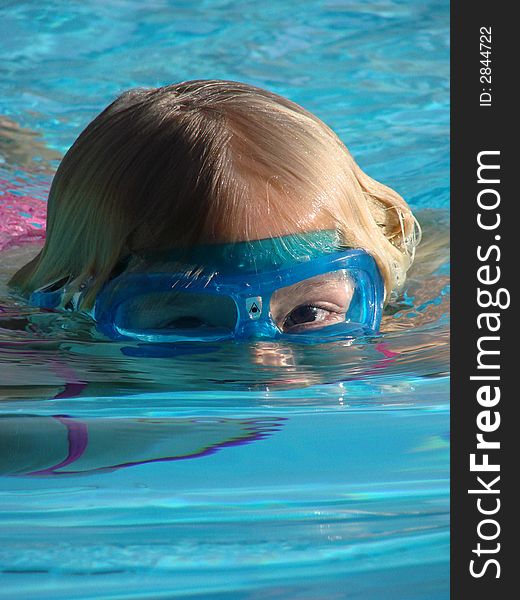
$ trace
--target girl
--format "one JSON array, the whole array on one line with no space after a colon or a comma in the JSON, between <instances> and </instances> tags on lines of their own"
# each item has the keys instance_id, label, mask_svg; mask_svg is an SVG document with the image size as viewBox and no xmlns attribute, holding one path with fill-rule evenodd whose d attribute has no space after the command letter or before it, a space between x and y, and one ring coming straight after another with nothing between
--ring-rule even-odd
<instances>
[{"instance_id":1,"label":"girl","mask_svg":"<svg viewBox=\"0 0 520 600\"><path fill-rule=\"evenodd\" d=\"M273 93L236 81L198 80L152 89L126 91L85 129L62 160L52 184L48 201L47 236L43 251L16 273L10 283L29 296L33 305L86 312L94 318L102 332L112 337L159 341L283 336L298 334L298 340L318 334L352 336L378 331L383 304L403 283L419 239L416 220L407 204L397 193L363 174L340 139L319 119L295 103Z\"/></svg>"}]
</instances>

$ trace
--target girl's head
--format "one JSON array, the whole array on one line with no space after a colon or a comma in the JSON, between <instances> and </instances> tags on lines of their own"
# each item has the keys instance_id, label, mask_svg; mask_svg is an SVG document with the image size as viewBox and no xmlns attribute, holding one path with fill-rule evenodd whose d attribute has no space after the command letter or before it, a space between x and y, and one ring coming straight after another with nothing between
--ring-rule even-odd
<instances>
[{"instance_id":1,"label":"girl's head","mask_svg":"<svg viewBox=\"0 0 520 600\"><path fill-rule=\"evenodd\" d=\"M44 248L36 258L17 273L11 282L27 293L67 277L72 292L88 279L93 282L83 300L87 307L93 303L97 294L124 259L141 254L225 242L240 242L322 230L336 229L344 246L364 249L374 257L384 278L386 297L402 283L414 256L416 223L409 207L397 193L367 176L357 165L337 135L319 119L295 103L273 93L243 83L215 80L195 80L154 89L139 89L125 92L89 124L63 158L52 184L48 203L47 236Z\"/></svg>"}]
</instances>

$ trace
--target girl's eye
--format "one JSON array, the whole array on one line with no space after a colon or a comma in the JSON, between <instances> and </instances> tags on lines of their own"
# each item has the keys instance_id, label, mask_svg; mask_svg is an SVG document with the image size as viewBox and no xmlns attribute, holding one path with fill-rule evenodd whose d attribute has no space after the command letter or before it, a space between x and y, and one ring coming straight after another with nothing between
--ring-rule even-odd
<instances>
[{"instance_id":1,"label":"girl's eye","mask_svg":"<svg viewBox=\"0 0 520 600\"><path fill-rule=\"evenodd\" d=\"M182 316L168 322L166 327L170 328L185 329L193 329L201 327L205 324L203 320L195 316Z\"/></svg>"},{"instance_id":2,"label":"girl's eye","mask_svg":"<svg viewBox=\"0 0 520 600\"><path fill-rule=\"evenodd\" d=\"M343 320L345 314L341 315L337 312L326 309L313 305L301 305L291 311L284 320L282 328L286 332L319 327L334 323Z\"/></svg>"}]
</instances>

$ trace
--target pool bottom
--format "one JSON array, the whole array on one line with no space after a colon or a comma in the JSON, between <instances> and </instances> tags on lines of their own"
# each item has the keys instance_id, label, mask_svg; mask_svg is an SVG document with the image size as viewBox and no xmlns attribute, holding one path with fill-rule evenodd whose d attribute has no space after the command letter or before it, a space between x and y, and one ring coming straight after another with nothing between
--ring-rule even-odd
<instances>
[{"instance_id":1,"label":"pool bottom","mask_svg":"<svg viewBox=\"0 0 520 600\"><path fill-rule=\"evenodd\" d=\"M285 420L269 436L239 445L228 445L213 453L178 461L147 463L106 472L60 475L1 477L0 538L1 589L6 598L73 599L164 598L301 598L316 600L342 598L426 599L447 598L449 542L449 487L447 467L448 442L446 436L449 414L444 408L315 409L285 409ZM153 425L171 432L172 421L182 439L187 419L180 418L182 429L171 415L153 418ZM229 420L202 418L204 438L210 431L213 441L217 423L229 434ZM111 424L116 431L121 419L99 417L99 433ZM265 421L274 408L256 412ZM131 428L135 448L140 439ZM19 415L13 422L20 426Z\"/></svg>"},{"instance_id":2,"label":"pool bottom","mask_svg":"<svg viewBox=\"0 0 520 600\"><path fill-rule=\"evenodd\" d=\"M96 506L89 510L86 506L74 524L74 515L41 515L33 524L5 523L0 531L2 575L2 590L6 598L70 599L163 598L195 597L232 599L281 598L329 599L339 598L430 599L447 597L449 541L447 496L441 482L436 489L424 490L424 482L417 482L415 493L406 496L394 485L371 496L338 490L334 501L283 502L283 491L278 492L278 502L245 501L246 494L233 504L229 498L212 512L201 502L198 507L148 507L148 524L138 525L127 516L126 523L103 525ZM20 511L17 518L24 519L24 512ZM155 513L157 523L151 525Z\"/></svg>"},{"instance_id":3,"label":"pool bottom","mask_svg":"<svg viewBox=\"0 0 520 600\"><path fill-rule=\"evenodd\" d=\"M295 570L294 579L286 575L278 580L276 571L271 571L268 577L255 581L255 572L248 570L241 571L239 579L231 572L209 573L202 569L188 577L166 577L156 573L126 573L123 591L117 572L107 573L89 577L73 575L58 577L37 572L23 573L24 584L20 586L20 573L4 574L2 578L4 598L37 598L44 600L102 598L106 600L149 600L173 598L203 598L207 600L340 600L358 600L370 598L376 600L414 600L420 590L421 600L445 600L448 596L449 562L428 563L427 568L419 568L415 565L388 569L374 569L368 578L366 573L342 574L326 572L316 575L306 570L299 573ZM196 578L200 586L195 590L192 581ZM442 548L446 553L450 545L446 543ZM236 577L234 584L229 581Z\"/></svg>"}]
</instances>

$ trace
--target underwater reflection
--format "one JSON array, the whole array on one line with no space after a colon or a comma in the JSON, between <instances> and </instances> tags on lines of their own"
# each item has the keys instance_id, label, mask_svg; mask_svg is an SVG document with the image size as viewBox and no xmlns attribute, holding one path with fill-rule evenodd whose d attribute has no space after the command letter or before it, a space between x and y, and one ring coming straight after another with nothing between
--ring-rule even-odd
<instances>
[{"instance_id":1,"label":"underwater reflection","mask_svg":"<svg viewBox=\"0 0 520 600\"><path fill-rule=\"evenodd\" d=\"M23 476L49 476L84 475L106 472L149 463L192 459L207 456L227 447L251 443L271 435L282 427L284 418L266 417L261 419L213 418L84 418L78 419L62 415L48 416L26 415L0 415L0 475Z\"/></svg>"}]
</instances>

